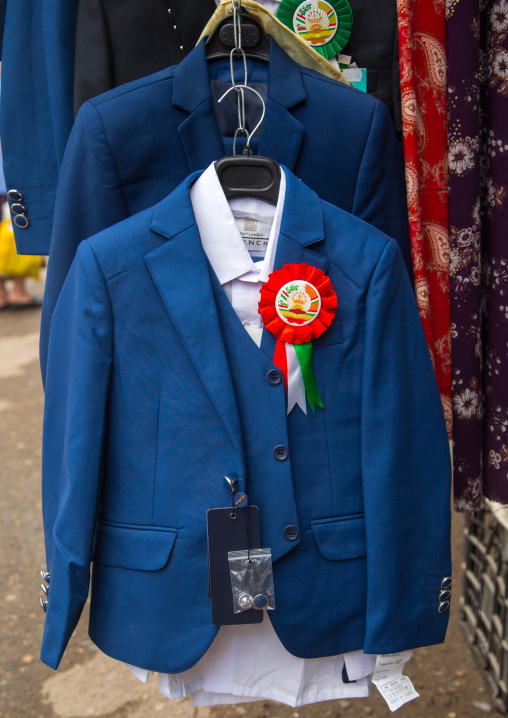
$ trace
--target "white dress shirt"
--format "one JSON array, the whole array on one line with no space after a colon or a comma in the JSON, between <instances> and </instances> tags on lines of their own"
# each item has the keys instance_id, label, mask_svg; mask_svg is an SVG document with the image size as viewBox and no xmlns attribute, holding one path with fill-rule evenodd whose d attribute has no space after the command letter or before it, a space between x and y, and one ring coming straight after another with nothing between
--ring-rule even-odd
<instances>
[{"instance_id":1,"label":"white dress shirt","mask_svg":"<svg viewBox=\"0 0 508 718\"><path fill-rule=\"evenodd\" d=\"M262 623L239 626L222 626L208 651L191 669L178 674L159 674L159 689L164 696L175 700L190 694L192 706L205 706L249 702L263 699L278 701L294 707L326 700L369 696L370 676L374 669L376 657L359 651L340 656L310 659L297 658L286 650L275 633L266 610ZM285 196L285 177L282 171L277 207L253 198L226 200L212 163L191 188L190 197L205 253L240 321L259 347L261 342L262 326L258 308L260 290L273 268ZM139 679L146 682L150 671L128 666ZM349 679L354 683L344 683L341 676L345 663Z\"/></svg>"}]
</instances>

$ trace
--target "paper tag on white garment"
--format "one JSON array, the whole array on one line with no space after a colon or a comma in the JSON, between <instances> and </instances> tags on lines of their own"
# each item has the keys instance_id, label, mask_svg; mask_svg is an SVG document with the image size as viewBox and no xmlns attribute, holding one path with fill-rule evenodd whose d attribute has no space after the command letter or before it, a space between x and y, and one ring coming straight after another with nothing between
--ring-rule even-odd
<instances>
[{"instance_id":1,"label":"paper tag on white garment","mask_svg":"<svg viewBox=\"0 0 508 718\"><path fill-rule=\"evenodd\" d=\"M419 697L410 679L402 674L405 665L412 655L411 651L406 651L399 653L378 655L372 680L385 700L392 713L409 701Z\"/></svg>"}]
</instances>

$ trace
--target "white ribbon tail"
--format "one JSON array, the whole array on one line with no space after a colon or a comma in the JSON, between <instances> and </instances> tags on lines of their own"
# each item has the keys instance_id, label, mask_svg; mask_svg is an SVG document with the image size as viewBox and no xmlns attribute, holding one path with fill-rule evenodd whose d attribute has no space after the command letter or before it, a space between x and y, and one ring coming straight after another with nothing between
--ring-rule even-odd
<instances>
[{"instance_id":1,"label":"white ribbon tail","mask_svg":"<svg viewBox=\"0 0 508 718\"><path fill-rule=\"evenodd\" d=\"M295 349L294 345L289 343L285 343L288 372L287 405L287 414L289 414L295 405L299 406L306 415L307 411L305 392L305 388L301 369Z\"/></svg>"}]
</instances>

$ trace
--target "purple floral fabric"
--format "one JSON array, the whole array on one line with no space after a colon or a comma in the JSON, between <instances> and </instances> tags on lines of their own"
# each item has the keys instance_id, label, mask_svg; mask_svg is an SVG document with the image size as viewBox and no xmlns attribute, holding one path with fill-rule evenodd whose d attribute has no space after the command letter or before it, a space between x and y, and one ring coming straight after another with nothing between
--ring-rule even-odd
<instances>
[{"instance_id":1,"label":"purple floral fabric","mask_svg":"<svg viewBox=\"0 0 508 718\"><path fill-rule=\"evenodd\" d=\"M448 138L451 326L452 330L452 382L455 509L461 512L470 512L480 508L482 494L493 500L508 502L508 200L506 196L508 187L508 0L446 0L447 12L448 111Z\"/></svg>"}]
</instances>

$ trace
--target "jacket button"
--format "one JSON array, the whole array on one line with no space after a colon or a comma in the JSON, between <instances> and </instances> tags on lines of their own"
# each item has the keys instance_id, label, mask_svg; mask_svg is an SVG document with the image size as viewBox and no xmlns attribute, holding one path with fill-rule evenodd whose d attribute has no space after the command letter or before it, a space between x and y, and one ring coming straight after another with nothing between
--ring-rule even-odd
<instances>
[{"instance_id":1,"label":"jacket button","mask_svg":"<svg viewBox=\"0 0 508 718\"><path fill-rule=\"evenodd\" d=\"M10 200L14 202L20 202L24 199L22 193L17 190L13 189L12 189L8 191L7 195Z\"/></svg>"},{"instance_id":2,"label":"jacket button","mask_svg":"<svg viewBox=\"0 0 508 718\"><path fill-rule=\"evenodd\" d=\"M440 602L438 606L438 613L440 613L440 614L448 610L450 603L449 605L449 601L442 601L444 602Z\"/></svg>"},{"instance_id":3,"label":"jacket button","mask_svg":"<svg viewBox=\"0 0 508 718\"><path fill-rule=\"evenodd\" d=\"M270 385L274 386L279 385L282 381L282 373L278 370L273 369L275 370L270 370L267 374L267 380Z\"/></svg>"},{"instance_id":4,"label":"jacket button","mask_svg":"<svg viewBox=\"0 0 508 718\"><path fill-rule=\"evenodd\" d=\"M452 584L452 577L444 577L442 580L441 585L441 589L450 589Z\"/></svg>"},{"instance_id":5,"label":"jacket button","mask_svg":"<svg viewBox=\"0 0 508 718\"><path fill-rule=\"evenodd\" d=\"M29 223L29 222L26 216L22 214L16 214L13 219L13 223L20 229L24 229L28 227Z\"/></svg>"},{"instance_id":6,"label":"jacket button","mask_svg":"<svg viewBox=\"0 0 508 718\"><path fill-rule=\"evenodd\" d=\"M275 458L279 461L284 461L288 458L289 454L289 452L288 448L282 445L277 445L274 450L274 454Z\"/></svg>"},{"instance_id":7,"label":"jacket button","mask_svg":"<svg viewBox=\"0 0 508 718\"><path fill-rule=\"evenodd\" d=\"M441 591L438 599L440 602L449 600L451 596L451 590L447 589Z\"/></svg>"},{"instance_id":8,"label":"jacket button","mask_svg":"<svg viewBox=\"0 0 508 718\"><path fill-rule=\"evenodd\" d=\"M298 539L299 535L299 531L297 527L293 525L288 525L284 530L284 537L289 541L294 541Z\"/></svg>"}]
</instances>

